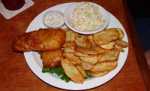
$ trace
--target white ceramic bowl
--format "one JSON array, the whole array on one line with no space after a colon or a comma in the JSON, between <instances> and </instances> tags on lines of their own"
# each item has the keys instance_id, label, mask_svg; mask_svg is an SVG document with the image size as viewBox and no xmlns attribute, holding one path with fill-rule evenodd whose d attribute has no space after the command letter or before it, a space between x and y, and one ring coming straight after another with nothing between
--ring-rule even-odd
<instances>
[{"instance_id":1,"label":"white ceramic bowl","mask_svg":"<svg viewBox=\"0 0 150 91\"><path fill-rule=\"evenodd\" d=\"M103 30L105 28L106 28L109 23L109 17L110 19L109 14L104 8L97 4L93 3L90 2L90 3L91 4L97 7L98 7L98 11L100 12L101 18L103 21L104 19L104 22L98 26L93 30L87 31L82 31L78 28L75 28L72 23L71 18L72 13L73 13L75 8L78 7L79 4L84 3L89 3L89 2L82 2L78 3L74 3L66 8L64 12L65 23L68 27L74 31L79 33L82 34L93 34Z\"/></svg>"}]
</instances>

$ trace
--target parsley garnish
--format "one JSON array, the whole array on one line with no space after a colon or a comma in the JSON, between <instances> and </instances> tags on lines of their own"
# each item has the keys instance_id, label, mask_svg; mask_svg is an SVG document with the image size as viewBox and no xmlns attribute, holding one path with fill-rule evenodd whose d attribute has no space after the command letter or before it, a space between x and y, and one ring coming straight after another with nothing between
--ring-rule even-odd
<instances>
[{"instance_id":1,"label":"parsley garnish","mask_svg":"<svg viewBox=\"0 0 150 91\"><path fill-rule=\"evenodd\" d=\"M42 71L44 73L53 73L60 77L60 79L65 80L63 81L69 82L70 80L70 79L65 73L62 67L55 67L51 68L43 68Z\"/></svg>"}]
</instances>

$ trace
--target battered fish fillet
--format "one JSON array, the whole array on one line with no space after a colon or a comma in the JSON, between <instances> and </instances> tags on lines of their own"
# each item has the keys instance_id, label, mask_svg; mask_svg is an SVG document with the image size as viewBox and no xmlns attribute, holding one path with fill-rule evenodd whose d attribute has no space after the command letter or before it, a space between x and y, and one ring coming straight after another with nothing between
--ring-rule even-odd
<instances>
[{"instance_id":1,"label":"battered fish fillet","mask_svg":"<svg viewBox=\"0 0 150 91\"><path fill-rule=\"evenodd\" d=\"M60 66L60 62L62 57L62 53L61 49L57 50L51 51L46 51L41 53L41 57L44 69L45 68L50 68L58 66Z\"/></svg>"},{"instance_id":2,"label":"battered fish fillet","mask_svg":"<svg viewBox=\"0 0 150 91\"><path fill-rule=\"evenodd\" d=\"M15 43L14 48L19 51L46 51L60 49L65 42L65 36L66 38L65 31L61 29L40 29L40 30L27 33L23 34L24 35L19 36Z\"/></svg>"}]
</instances>

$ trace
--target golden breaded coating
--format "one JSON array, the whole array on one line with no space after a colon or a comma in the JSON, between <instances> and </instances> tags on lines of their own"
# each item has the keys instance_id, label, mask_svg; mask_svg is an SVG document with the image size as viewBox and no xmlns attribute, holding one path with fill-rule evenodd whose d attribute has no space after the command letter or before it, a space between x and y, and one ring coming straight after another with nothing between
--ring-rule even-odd
<instances>
[{"instance_id":1,"label":"golden breaded coating","mask_svg":"<svg viewBox=\"0 0 150 91\"><path fill-rule=\"evenodd\" d=\"M41 53L41 57L44 69L45 68L50 68L58 66L60 66L60 62L62 58L62 51L60 50L55 50L53 51L46 51Z\"/></svg>"},{"instance_id":2,"label":"golden breaded coating","mask_svg":"<svg viewBox=\"0 0 150 91\"><path fill-rule=\"evenodd\" d=\"M53 50L60 49L64 43L65 41L65 31L61 29L40 29L37 31L35 31L23 34L24 35L19 36L15 43L14 48L19 51L44 51Z\"/></svg>"}]
</instances>

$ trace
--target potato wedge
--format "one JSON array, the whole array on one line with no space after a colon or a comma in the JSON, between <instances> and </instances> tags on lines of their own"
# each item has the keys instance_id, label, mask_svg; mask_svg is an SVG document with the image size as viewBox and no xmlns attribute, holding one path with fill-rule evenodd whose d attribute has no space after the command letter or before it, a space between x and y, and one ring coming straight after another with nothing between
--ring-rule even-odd
<instances>
[{"instance_id":1,"label":"potato wedge","mask_svg":"<svg viewBox=\"0 0 150 91\"><path fill-rule=\"evenodd\" d=\"M109 51L108 51L104 53L99 55L98 58L98 62L106 62L113 61L117 60L120 52L119 50L111 50Z\"/></svg>"},{"instance_id":2,"label":"potato wedge","mask_svg":"<svg viewBox=\"0 0 150 91\"><path fill-rule=\"evenodd\" d=\"M119 34L119 38L120 40L123 39L124 35L123 30L119 28L115 28L117 29Z\"/></svg>"},{"instance_id":3,"label":"potato wedge","mask_svg":"<svg viewBox=\"0 0 150 91\"><path fill-rule=\"evenodd\" d=\"M112 41L119 39L120 36L118 31L117 28L111 28L107 29L98 33L94 34L94 37L93 35L95 43L100 46L100 45L107 44Z\"/></svg>"},{"instance_id":4,"label":"potato wedge","mask_svg":"<svg viewBox=\"0 0 150 91\"><path fill-rule=\"evenodd\" d=\"M81 60L82 61L92 64L96 64L98 61L98 57L94 55L95 56L89 56L79 57Z\"/></svg>"},{"instance_id":5,"label":"potato wedge","mask_svg":"<svg viewBox=\"0 0 150 91\"><path fill-rule=\"evenodd\" d=\"M94 77L100 77L105 75L110 72L108 71L104 71L102 72L90 72L89 74Z\"/></svg>"},{"instance_id":6,"label":"potato wedge","mask_svg":"<svg viewBox=\"0 0 150 91\"><path fill-rule=\"evenodd\" d=\"M98 63L90 70L93 72L101 72L108 71L112 70L117 67L117 61L112 61L114 62L110 62Z\"/></svg>"},{"instance_id":7,"label":"potato wedge","mask_svg":"<svg viewBox=\"0 0 150 91\"><path fill-rule=\"evenodd\" d=\"M93 48L94 46L95 48L96 44L92 35L90 35L89 34L88 39L91 44Z\"/></svg>"},{"instance_id":8,"label":"potato wedge","mask_svg":"<svg viewBox=\"0 0 150 91\"><path fill-rule=\"evenodd\" d=\"M94 66L94 65L86 62L82 62L81 65L84 70L89 70L93 68Z\"/></svg>"},{"instance_id":9,"label":"potato wedge","mask_svg":"<svg viewBox=\"0 0 150 91\"><path fill-rule=\"evenodd\" d=\"M68 30L67 32L66 30L66 42L71 42L75 41L77 35L78 34L72 31Z\"/></svg>"},{"instance_id":10,"label":"potato wedge","mask_svg":"<svg viewBox=\"0 0 150 91\"><path fill-rule=\"evenodd\" d=\"M84 79L84 77L82 75L74 65L67 59L62 59L61 64L63 68L66 75L73 81L77 83L83 83Z\"/></svg>"},{"instance_id":11,"label":"potato wedge","mask_svg":"<svg viewBox=\"0 0 150 91\"><path fill-rule=\"evenodd\" d=\"M82 66L78 65L76 66L77 68L83 76L84 78L88 76L87 75L85 71Z\"/></svg>"},{"instance_id":12,"label":"potato wedge","mask_svg":"<svg viewBox=\"0 0 150 91\"><path fill-rule=\"evenodd\" d=\"M85 57L89 55L87 54L86 54L79 52L75 51L74 54L76 56L81 57Z\"/></svg>"},{"instance_id":13,"label":"potato wedge","mask_svg":"<svg viewBox=\"0 0 150 91\"><path fill-rule=\"evenodd\" d=\"M84 54L91 55L95 55L99 53L95 50L91 48L85 48L77 47L76 50L78 52L80 52Z\"/></svg>"},{"instance_id":14,"label":"potato wedge","mask_svg":"<svg viewBox=\"0 0 150 91\"><path fill-rule=\"evenodd\" d=\"M101 54L107 51L109 51L105 49L100 47L96 47L93 49L99 53L97 54Z\"/></svg>"},{"instance_id":15,"label":"potato wedge","mask_svg":"<svg viewBox=\"0 0 150 91\"><path fill-rule=\"evenodd\" d=\"M75 42L66 42L63 46L63 51L66 52L72 52L70 53L75 52L76 45Z\"/></svg>"},{"instance_id":16,"label":"potato wedge","mask_svg":"<svg viewBox=\"0 0 150 91\"><path fill-rule=\"evenodd\" d=\"M61 65L60 64L60 63L62 56L62 51L60 50L55 50L53 51L46 51L41 53L41 57L43 65L43 67L48 67L49 68L57 66Z\"/></svg>"},{"instance_id":17,"label":"potato wedge","mask_svg":"<svg viewBox=\"0 0 150 91\"><path fill-rule=\"evenodd\" d=\"M87 48L91 48L92 45L89 40L87 36L85 35L78 35L75 41L78 47Z\"/></svg>"},{"instance_id":18,"label":"potato wedge","mask_svg":"<svg viewBox=\"0 0 150 91\"><path fill-rule=\"evenodd\" d=\"M100 45L100 47L105 49L109 49L109 50L114 48L115 42L109 42L108 44Z\"/></svg>"},{"instance_id":19,"label":"potato wedge","mask_svg":"<svg viewBox=\"0 0 150 91\"><path fill-rule=\"evenodd\" d=\"M115 48L120 49L128 47L128 43L125 41L121 40L117 40L115 46Z\"/></svg>"},{"instance_id":20,"label":"potato wedge","mask_svg":"<svg viewBox=\"0 0 150 91\"><path fill-rule=\"evenodd\" d=\"M81 64L81 62L80 58L76 56L72 53L64 53L63 56L68 59L71 63L75 65L80 64Z\"/></svg>"}]
</instances>

